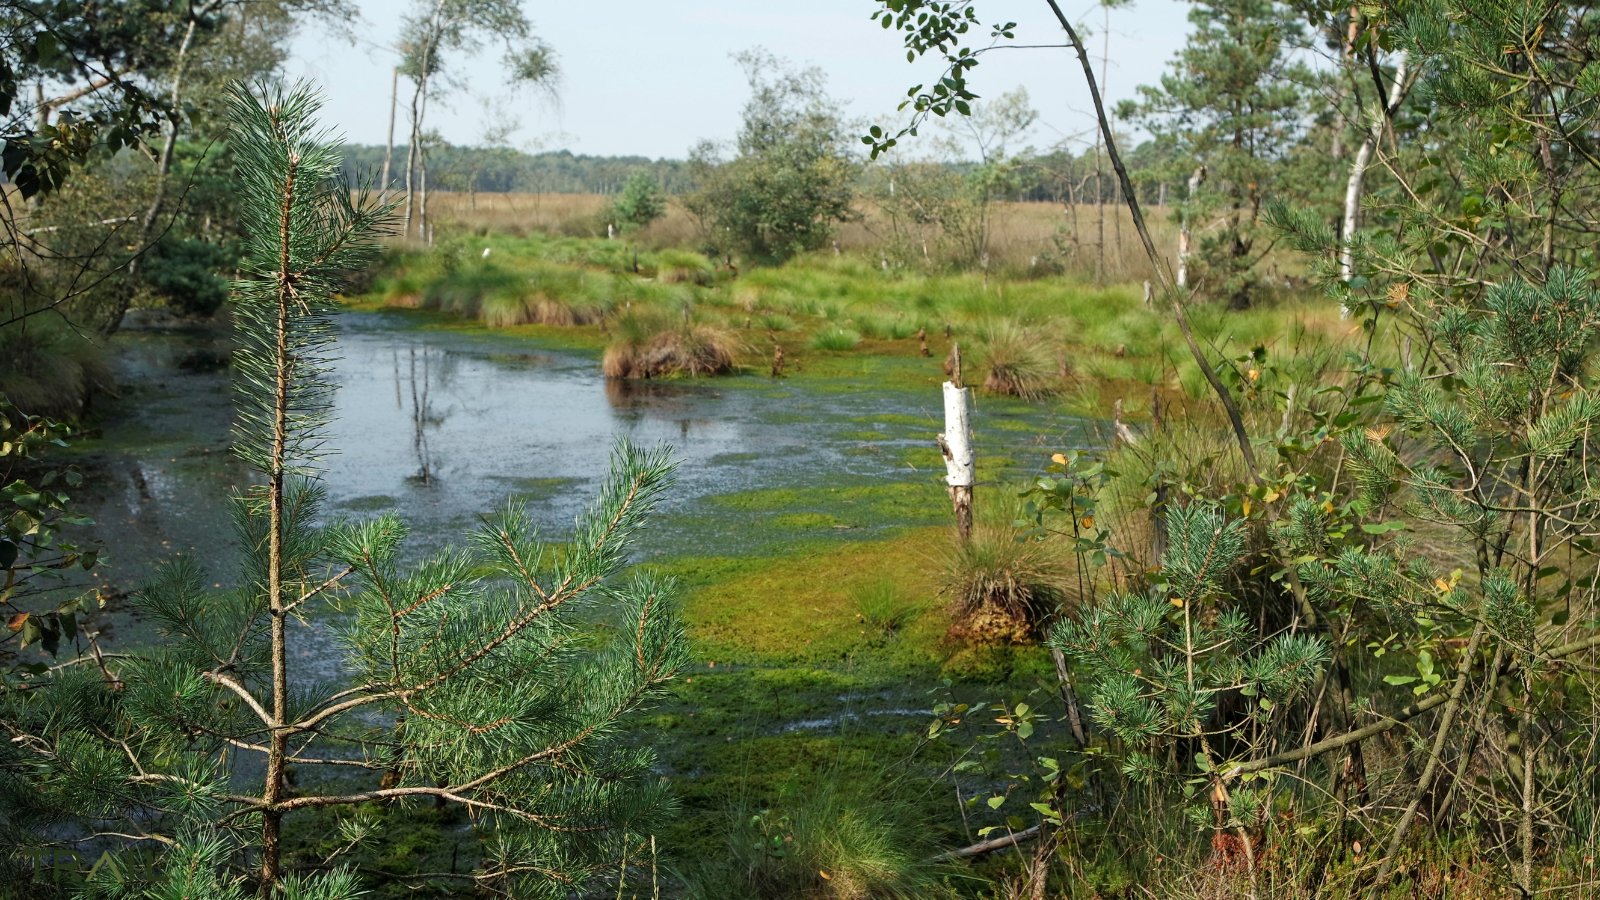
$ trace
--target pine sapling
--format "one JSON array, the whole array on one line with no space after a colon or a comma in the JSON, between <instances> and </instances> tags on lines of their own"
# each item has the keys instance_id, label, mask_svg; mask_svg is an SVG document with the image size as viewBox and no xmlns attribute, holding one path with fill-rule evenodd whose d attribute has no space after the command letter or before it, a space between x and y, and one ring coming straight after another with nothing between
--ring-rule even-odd
<instances>
[{"instance_id":1,"label":"pine sapling","mask_svg":"<svg viewBox=\"0 0 1600 900\"><path fill-rule=\"evenodd\" d=\"M648 749L623 737L628 716L657 697L685 660L685 638L671 606L672 584L649 576L622 577L628 546L670 484L668 453L619 444L600 495L561 548L548 545L517 503L484 518L465 548L415 563L401 549L407 531L396 516L327 525L317 466L330 405L331 297L342 275L370 263L388 209L351 199L332 140L313 121L319 100L311 89L235 88L230 100L247 246L233 302L239 329L237 451L258 478L234 503L243 559L234 590L214 590L199 564L174 560L136 597L136 607L162 633L157 646L115 658L61 666L0 706L10 741L0 769L0 819L42 844L162 848L159 858L120 853L116 879L95 870L108 896L232 897L253 886L264 895L320 900L355 896L357 880L315 852L314 811L422 801L465 809L482 839L474 876L480 885L527 896L564 897L606 871L655 832L674 807ZM331 633L342 656L336 677L320 681L297 662ZM384 839L339 816L347 845Z\"/></svg>"}]
</instances>

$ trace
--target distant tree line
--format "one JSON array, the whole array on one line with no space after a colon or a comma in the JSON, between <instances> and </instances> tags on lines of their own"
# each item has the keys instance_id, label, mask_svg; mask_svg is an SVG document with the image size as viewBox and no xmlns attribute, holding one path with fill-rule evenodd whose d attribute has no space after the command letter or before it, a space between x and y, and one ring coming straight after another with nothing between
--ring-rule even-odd
<instances>
[{"instance_id":1,"label":"distant tree line","mask_svg":"<svg viewBox=\"0 0 1600 900\"><path fill-rule=\"evenodd\" d=\"M652 175L665 193L678 194L693 187L687 162L680 160L656 160L643 156L607 156L576 154L566 150L531 153L503 147L471 147L440 143L427 147L434 184L445 190L491 193L586 193L612 195L620 192L632 174L642 171ZM386 149L380 145L348 145L343 148L345 172L354 183L377 182ZM398 166L390 176L390 188L403 190L403 173ZM403 158L408 148L401 144L395 148L395 156Z\"/></svg>"},{"instance_id":2,"label":"distant tree line","mask_svg":"<svg viewBox=\"0 0 1600 900\"><path fill-rule=\"evenodd\" d=\"M633 175L645 172L667 195L681 195L696 189L697 177L690 161L633 155L617 156L582 154L564 150L531 153L503 147L479 147L438 144L428 150L434 181L444 190L489 193L556 193L619 194ZM1120 204L1114 176L1108 169L1096 176L1092 149L1079 153L1060 148L1024 157L1002 200ZM1129 153L1130 174L1148 202L1155 204L1177 196L1157 168L1166 159L1156 142L1146 142ZM356 184L378 182L385 148L377 145L348 145L344 147L346 175ZM957 173L967 173L978 164L946 161L930 164ZM867 169L862 176L868 185L888 179L883 169ZM403 190L403 172L396 168L390 175L390 189ZM394 154L403 159L408 147L397 144Z\"/></svg>"}]
</instances>

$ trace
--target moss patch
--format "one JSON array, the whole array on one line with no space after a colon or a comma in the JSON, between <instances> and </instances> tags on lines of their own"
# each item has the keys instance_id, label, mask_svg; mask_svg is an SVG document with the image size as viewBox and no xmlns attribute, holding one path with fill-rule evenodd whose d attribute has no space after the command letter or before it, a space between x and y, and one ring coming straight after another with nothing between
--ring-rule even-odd
<instances>
[{"instance_id":1,"label":"moss patch","mask_svg":"<svg viewBox=\"0 0 1600 900\"><path fill-rule=\"evenodd\" d=\"M661 566L689 586L684 609L696 655L726 663L796 666L854 665L868 671L934 671L942 660L941 639L949 623L932 613L914 618L888 646L880 645L878 631L861 617L853 593L883 579L892 579L909 599L931 601L936 594L934 553L948 533L941 528L919 528L890 539L832 546L799 546L784 558L755 560L714 557L675 560Z\"/></svg>"}]
</instances>

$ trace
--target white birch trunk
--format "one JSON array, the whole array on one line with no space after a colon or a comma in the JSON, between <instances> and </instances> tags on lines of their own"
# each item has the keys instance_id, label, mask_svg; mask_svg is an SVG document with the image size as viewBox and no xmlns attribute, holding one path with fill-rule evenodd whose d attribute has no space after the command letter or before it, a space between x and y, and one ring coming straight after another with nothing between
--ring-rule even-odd
<instances>
[{"instance_id":1,"label":"white birch trunk","mask_svg":"<svg viewBox=\"0 0 1600 900\"><path fill-rule=\"evenodd\" d=\"M394 132L397 112L398 86L400 71L399 66L394 66L392 72L391 95L391 105L388 124L386 147L380 182L380 198L385 201L389 198L394 146Z\"/></svg>"},{"instance_id":2,"label":"white birch trunk","mask_svg":"<svg viewBox=\"0 0 1600 900\"><path fill-rule=\"evenodd\" d=\"M1184 200L1184 208L1181 218L1178 245L1176 283L1179 288L1188 288L1188 262L1191 251L1190 207L1197 192L1206 175L1206 168L1202 165L1193 172L1188 180L1188 193Z\"/></svg>"},{"instance_id":3,"label":"white birch trunk","mask_svg":"<svg viewBox=\"0 0 1600 900\"><path fill-rule=\"evenodd\" d=\"M939 436L944 453L947 470L946 483L952 487L971 487L974 483L974 463L969 412L971 389L957 387L949 381L943 383L945 418L945 432Z\"/></svg>"},{"instance_id":4,"label":"white birch trunk","mask_svg":"<svg viewBox=\"0 0 1600 900\"><path fill-rule=\"evenodd\" d=\"M952 502L959 534L964 542L970 540L973 517L973 492L975 465L969 415L971 390L948 381L943 384L945 415L945 432L938 436L938 442L944 457L947 469L946 479Z\"/></svg>"},{"instance_id":5,"label":"white birch trunk","mask_svg":"<svg viewBox=\"0 0 1600 900\"><path fill-rule=\"evenodd\" d=\"M1408 54L1403 50L1397 54L1395 75L1384 110L1378 112L1352 162L1345 193L1341 234L1340 275L1342 280L1348 282L1353 276L1353 244L1354 234L1359 225L1359 213L1365 173L1385 128L1388 118L1398 108L1408 89ZM1341 311L1347 317L1351 311L1347 308Z\"/></svg>"}]
</instances>

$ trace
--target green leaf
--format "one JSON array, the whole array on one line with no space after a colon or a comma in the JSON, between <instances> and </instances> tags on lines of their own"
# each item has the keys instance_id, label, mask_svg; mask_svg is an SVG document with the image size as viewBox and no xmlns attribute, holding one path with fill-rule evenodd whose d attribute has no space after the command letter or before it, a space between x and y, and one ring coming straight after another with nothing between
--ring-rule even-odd
<instances>
[{"instance_id":1,"label":"green leaf","mask_svg":"<svg viewBox=\"0 0 1600 900\"><path fill-rule=\"evenodd\" d=\"M986 802L990 809L997 809L1005 803L1006 799L1005 795L997 795L990 797Z\"/></svg>"}]
</instances>

